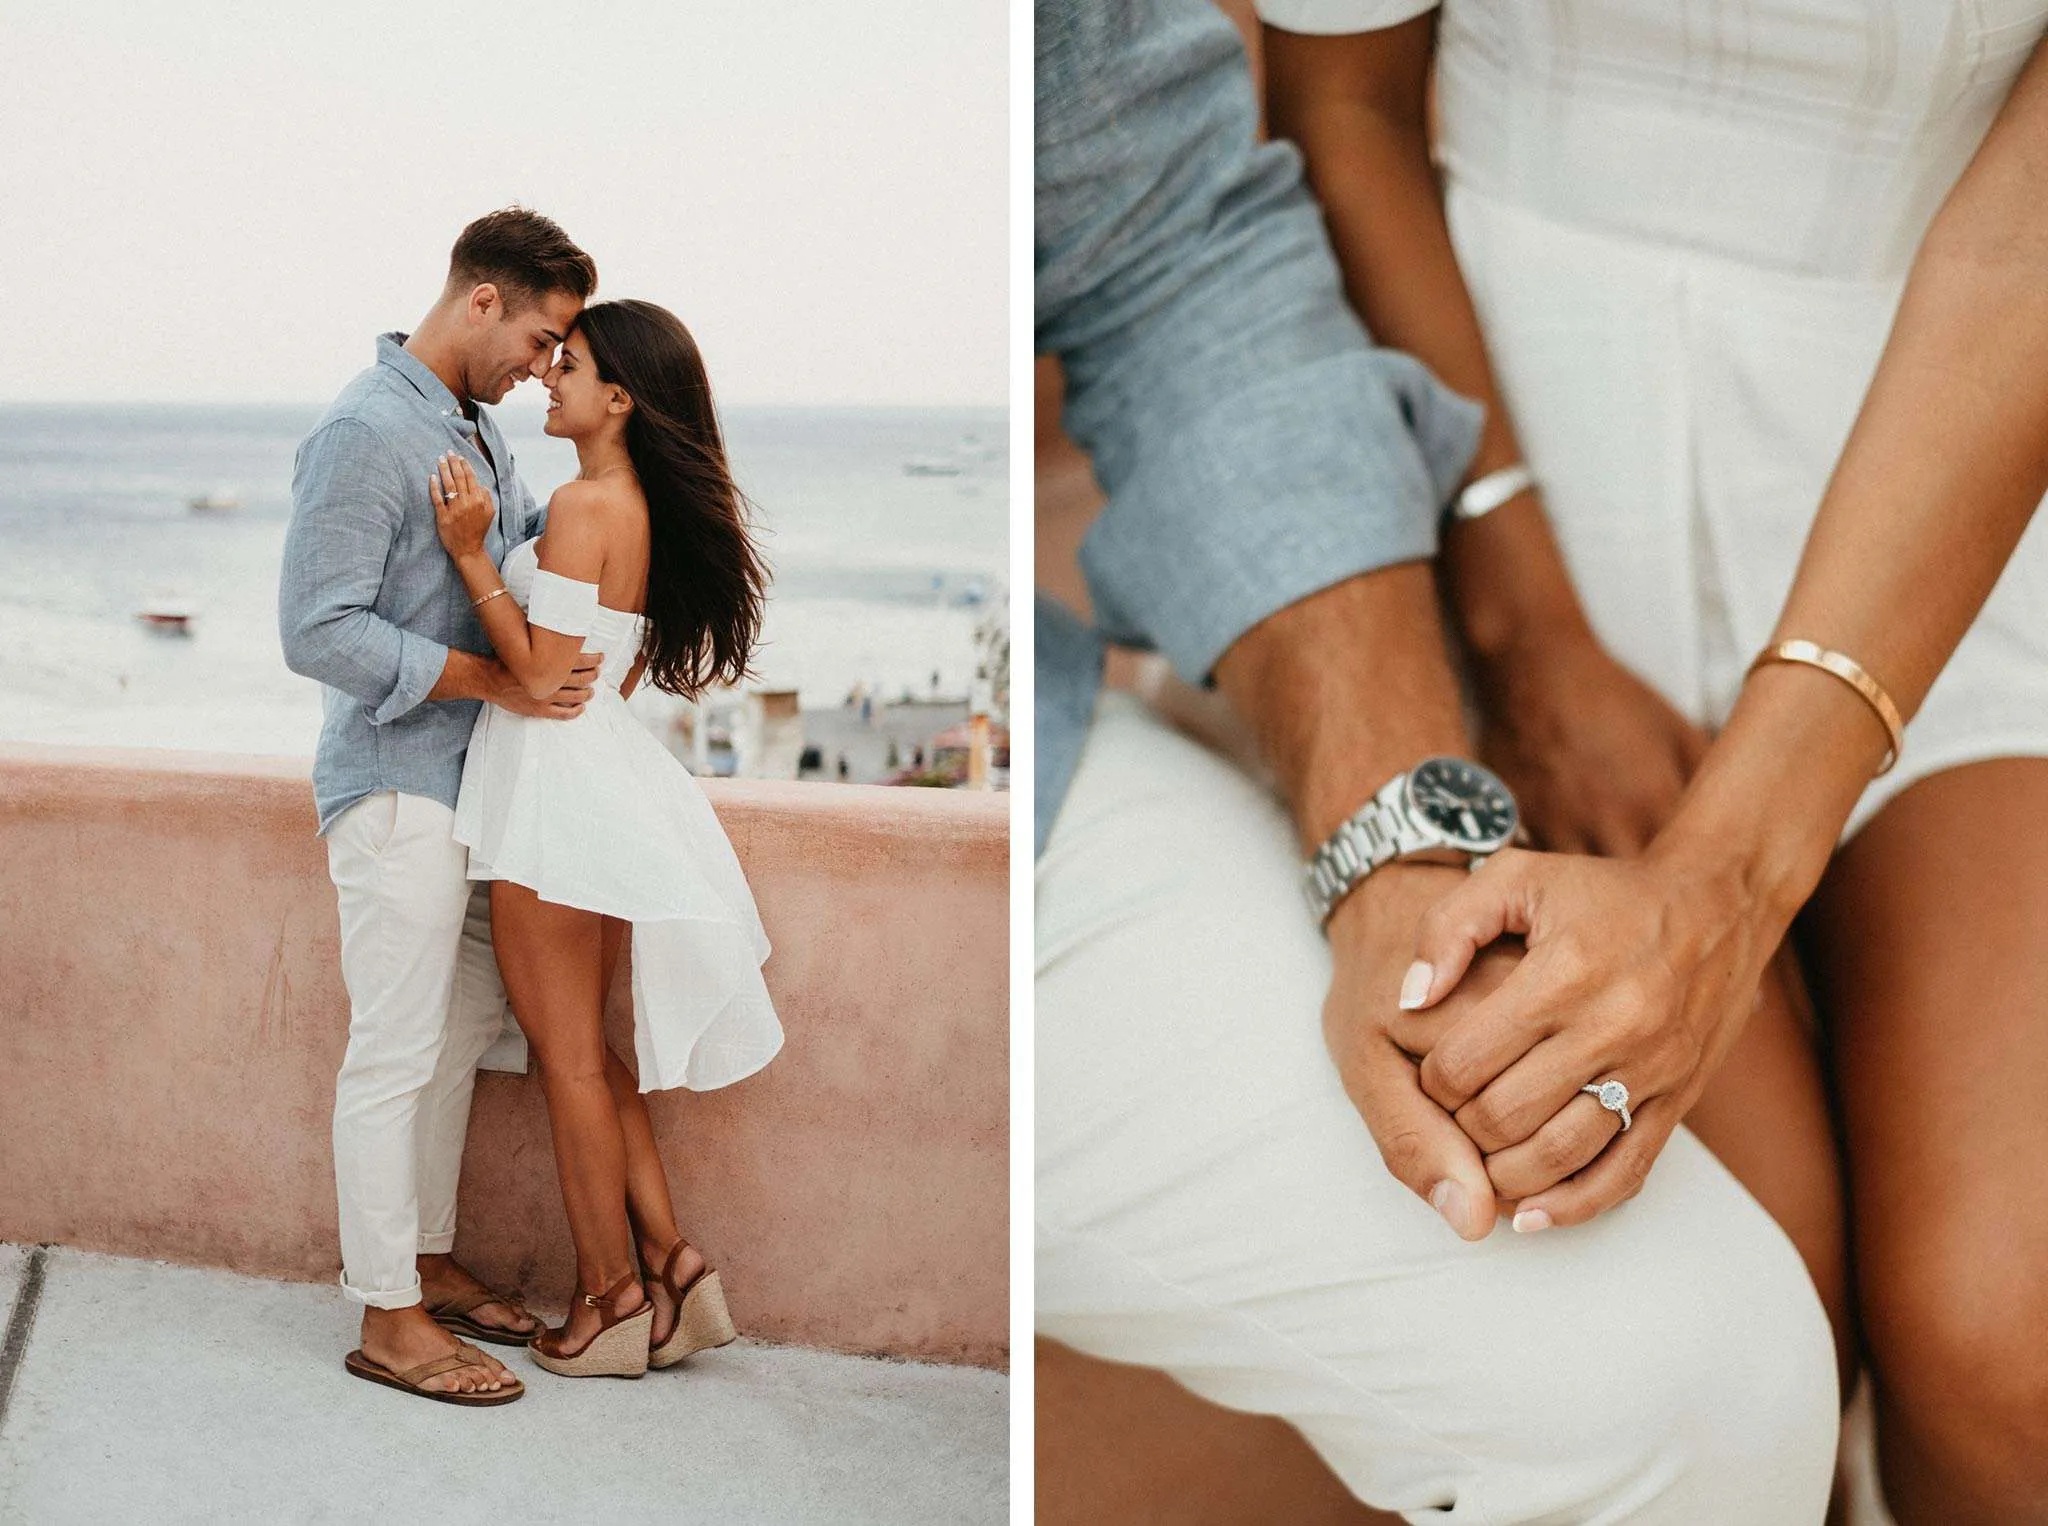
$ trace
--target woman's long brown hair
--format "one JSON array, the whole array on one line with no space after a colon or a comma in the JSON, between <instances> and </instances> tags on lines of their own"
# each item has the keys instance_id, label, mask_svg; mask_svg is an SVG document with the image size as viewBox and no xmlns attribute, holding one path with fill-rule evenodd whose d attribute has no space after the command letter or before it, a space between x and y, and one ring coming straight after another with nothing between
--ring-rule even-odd
<instances>
[{"instance_id":1,"label":"woman's long brown hair","mask_svg":"<svg viewBox=\"0 0 2048 1526\"><path fill-rule=\"evenodd\" d=\"M731 477L710 384L695 340L682 322L657 304L622 299L586 307L578 319L600 379L622 387L634 404L626 422L625 442L650 510L650 561L646 598L645 679L666 692L693 698L715 684L736 684L749 675L751 657L760 635L768 570L752 540L751 505Z\"/></svg>"}]
</instances>

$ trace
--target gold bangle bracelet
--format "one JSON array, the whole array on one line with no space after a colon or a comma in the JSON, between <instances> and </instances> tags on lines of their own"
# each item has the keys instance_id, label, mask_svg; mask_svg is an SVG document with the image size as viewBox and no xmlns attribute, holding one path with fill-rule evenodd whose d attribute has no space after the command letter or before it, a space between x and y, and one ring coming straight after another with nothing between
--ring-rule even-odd
<instances>
[{"instance_id":1,"label":"gold bangle bracelet","mask_svg":"<svg viewBox=\"0 0 2048 1526\"><path fill-rule=\"evenodd\" d=\"M508 592L507 588L502 585L486 594L471 601L473 609L480 609L483 605Z\"/></svg>"},{"instance_id":2,"label":"gold bangle bracelet","mask_svg":"<svg viewBox=\"0 0 2048 1526\"><path fill-rule=\"evenodd\" d=\"M1862 666L1846 655L1802 638L1778 643L1762 651L1748 669L1749 674L1765 664L1780 662L1808 665L1828 673L1847 684L1868 704L1887 732L1891 748L1876 773L1880 777L1895 765L1903 749L1903 722L1896 706L1886 691Z\"/></svg>"}]
</instances>

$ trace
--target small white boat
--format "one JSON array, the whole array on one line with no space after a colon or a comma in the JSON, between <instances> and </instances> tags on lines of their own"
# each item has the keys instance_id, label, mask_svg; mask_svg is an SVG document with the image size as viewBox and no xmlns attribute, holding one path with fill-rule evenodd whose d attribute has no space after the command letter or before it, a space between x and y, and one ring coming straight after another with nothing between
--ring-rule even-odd
<instances>
[{"instance_id":1,"label":"small white boat","mask_svg":"<svg viewBox=\"0 0 2048 1526\"><path fill-rule=\"evenodd\" d=\"M221 487L188 499L188 504L191 511L205 513L229 512L238 509L242 504L234 489Z\"/></svg>"},{"instance_id":2,"label":"small white boat","mask_svg":"<svg viewBox=\"0 0 2048 1526\"><path fill-rule=\"evenodd\" d=\"M172 597L152 598L136 612L136 618L149 628L167 634L189 636L198 611L190 602Z\"/></svg>"},{"instance_id":3,"label":"small white boat","mask_svg":"<svg viewBox=\"0 0 2048 1526\"><path fill-rule=\"evenodd\" d=\"M963 468L960 462L939 457L926 456L909 458L903 466L904 475L924 477L948 477L962 475Z\"/></svg>"}]
</instances>

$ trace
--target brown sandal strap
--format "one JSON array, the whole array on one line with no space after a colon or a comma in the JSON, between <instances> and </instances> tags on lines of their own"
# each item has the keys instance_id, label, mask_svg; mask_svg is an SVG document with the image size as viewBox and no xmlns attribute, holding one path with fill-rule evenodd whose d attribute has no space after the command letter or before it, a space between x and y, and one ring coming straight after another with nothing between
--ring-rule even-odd
<instances>
[{"instance_id":1,"label":"brown sandal strap","mask_svg":"<svg viewBox=\"0 0 2048 1526\"><path fill-rule=\"evenodd\" d=\"M683 1251L688 1248L688 1241L680 1237L664 1259L659 1279L672 1296L678 1296L674 1276L674 1268Z\"/></svg>"},{"instance_id":2,"label":"brown sandal strap","mask_svg":"<svg viewBox=\"0 0 2048 1526\"><path fill-rule=\"evenodd\" d=\"M682 1252L690 1247L687 1239L680 1238L665 1258L659 1279L674 1300L680 1301L711 1269L707 1260L686 1283L679 1286L674 1279L674 1268Z\"/></svg>"},{"instance_id":3,"label":"brown sandal strap","mask_svg":"<svg viewBox=\"0 0 2048 1526\"><path fill-rule=\"evenodd\" d=\"M515 1296L499 1293L486 1287L480 1287L458 1295L446 1302L428 1306L427 1313L433 1317L463 1317L488 1304L500 1304L519 1315L531 1318L531 1314ZM523 1333L510 1326L488 1326L494 1329L502 1329L510 1333Z\"/></svg>"},{"instance_id":4,"label":"brown sandal strap","mask_svg":"<svg viewBox=\"0 0 2048 1526\"><path fill-rule=\"evenodd\" d=\"M488 1375L489 1369L482 1366L476 1357L459 1350L395 1374L399 1381L409 1387L418 1388L427 1380L460 1367L478 1367Z\"/></svg>"},{"instance_id":5,"label":"brown sandal strap","mask_svg":"<svg viewBox=\"0 0 2048 1526\"><path fill-rule=\"evenodd\" d=\"M579 1290L578 1296L582 1302L600 1310L600 1330L607 1329L624 1318L633 1316L616 1314L616 1304L628 1287L640 1285L638 1274L630 1270L601 1294L593 1294Z\"/></svg>"}]
</instances>

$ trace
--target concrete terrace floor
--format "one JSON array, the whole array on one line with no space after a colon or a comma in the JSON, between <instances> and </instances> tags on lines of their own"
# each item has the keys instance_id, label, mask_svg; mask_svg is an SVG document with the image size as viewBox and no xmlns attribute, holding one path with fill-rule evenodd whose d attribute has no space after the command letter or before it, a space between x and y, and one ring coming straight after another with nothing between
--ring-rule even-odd
<instances>
[{"instance_id":1,"label":"concrete terrace floor","mask_svg":"<svg viewBox=\"0 0 2048 1526\"><path fill-rule=\"evenodd\" d=\"M0 1522L351 1522L374 1518L509 1524L600 1519L726 1522L967 1523L1007 1521L1008 1379L1001 1373L860 1358L742 1342L636 1381L562 1379L536 1369L519 1351L499 1352L529 1390L519 1403L473 1411L411 1398L347 1376L340 1358L354 1344L355 1316L340 1290L76 1252L0 1245L0 1417ZM40 1298L24 1298L32 1254L41 1257Z\"/></svg>"}]
</instances>

